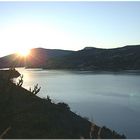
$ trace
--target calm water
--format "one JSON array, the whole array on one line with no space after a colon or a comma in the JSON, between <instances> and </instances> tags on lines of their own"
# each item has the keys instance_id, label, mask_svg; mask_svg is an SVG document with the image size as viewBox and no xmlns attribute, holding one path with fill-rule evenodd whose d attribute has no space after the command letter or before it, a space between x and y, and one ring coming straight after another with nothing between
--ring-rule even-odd
<instances>
[{"instance_id":1,"label":"calm water","mask_svg":"<svg viewBox=\"0 0 140 140\"><path fill-rule=\"evenodd\" d=\"M92 120L99 125L102 126L104 125L120 133L124 133L128 138L140 138L140 74L112 73L95 73L91 72L71 71L46 70L32 69L26 70L20 67L19 71L24 75L24 87L28 89L37 83L41 86L41 90L38 96L43 97L47 97L48 94L55 102L62 101L68 103L71 108L71 110L84 117L88 117L91 121Z\"/></svg>"}]
</instances>

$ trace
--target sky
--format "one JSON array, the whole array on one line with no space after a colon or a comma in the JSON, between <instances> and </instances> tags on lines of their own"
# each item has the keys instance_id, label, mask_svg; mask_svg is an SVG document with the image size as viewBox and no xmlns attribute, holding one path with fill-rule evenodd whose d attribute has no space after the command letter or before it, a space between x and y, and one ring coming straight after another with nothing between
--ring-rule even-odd
<instances>
[{"instance_id":1,"label":"sky","mask_svg":"<svg viewBox=\"0 0 140 140\"><path fill-rule=\"evenodd\" d=\"M90 46L100 48L112 48L121 47L127 45L133 45L140 44L140 2L138 1L133 2L133 1L124 2L120 1L116 2L112 1L107 2L101 1L99 2L95 1L83 2L77 1L79 2L74 1L66 2L67 1L59 2L56 1L52 2L47 1L41 2L26 2L28 1L20 2L8 2L0 1L0 57L5 55L19 51L23 51L28 49L40 47L45 48L54 49L77 50L83 49L85 47Z\"/></svg>"}]
</instances>

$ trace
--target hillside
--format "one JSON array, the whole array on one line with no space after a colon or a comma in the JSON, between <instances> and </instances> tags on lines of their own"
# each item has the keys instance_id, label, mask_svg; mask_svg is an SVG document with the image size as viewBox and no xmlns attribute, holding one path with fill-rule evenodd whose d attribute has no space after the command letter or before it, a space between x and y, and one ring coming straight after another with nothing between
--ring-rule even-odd
<instances>
[{"instance_id":1,"label":"hillside","mask_svg":"<svg viewBox=\"0 0 140 140\"><path fill-rule=\"evenodd\" d=\"M56 103L58 104L53 103L51 99L46 95L46 99L42 99L37 96L32 92L27 90L16 84L15 84L8 80L0 78L0 134L0 138L4 138L9 139L9 138L20 139L28 138L28 139L32 138L36 139L49 138L76 138L113 138L125 138L125 136L117 134L116 132L104 127L101 128L95 124L92 124L87 120L79 116L72 112L67 104L63 103Z\"/></svg>"},{"instance_id":2,"label":"hillside","mask_svg":"<svg viewBox=\"0 0 140 140\"><path fill-rule=\"evenodd\" d=\"M36 67L47 69L68 69L89 70L116 70L140 70L140 45L130 45L132 46L127 46L119 48L109 49L104 49L91 47L87 47L81 50L77 51L60 50L54 49L50 49L36 48L31 50L31 54L26 58L18 57L14 54L0 58L0 68L7 67L16 66L24 66L27 68L38 68Z\"/></svg>"},{"instance_id":3,"label":"hillside","mask_svg":"<svg viewBox=\"0 0 140 140\"><path fill-rule=\"evenodd\" d=\"M5 68L14 67L17 66L15 67L20 67L24 65L24 58L20 57L16 54L11 54L0 58L0 68Z\"/></svg>"},{"instance_id":4,"label":"hillside","mask_svg":"<svg viewBox=\"0 0 140 140\"><path fill-rule=\"evenodd\" d=\"M30 67L44 67L42 66L46 65L46 61L49 59L53 58L57 58L62 57L69 54L73 52L73 51L66 50L52 49L36 48L32 49L31 50L31 54L26 58L19 56L15 53L16 54L11 54L0 58L0 68L18 67L24 67L24 66L29 68Z\"/></svg>"},{"instance_id":5,"label":"hillside","mask_svg":"<svg viewBox=\"0 0 140 140\"><path fill-rule=\"evenodd\" d=\"M57 58L55 59L71 54L73 51L66 50L52 49L36 48L31 50L31 55L27 58L26 63L26 68L30 68L30 67L32 68L37 67L41 67L41 68L45 66L47 61L51 59L52 58Z\"/></svg>"},{"instance_id":6,"label":"hillside","mask_svg":"<svg viewBox=\"0 0 140 140\"><path fill-rule=\"evenodd\" d=\"M71 69L90 70L136 70L140 69L140 45L136 45L138 46L126 46L121 48L109 49L105 49L91 48L86 48L82 50L80 50L71 54L57 59L55 58L48 60L45 68L50 69Z\"/></svg>"}]
</instances>

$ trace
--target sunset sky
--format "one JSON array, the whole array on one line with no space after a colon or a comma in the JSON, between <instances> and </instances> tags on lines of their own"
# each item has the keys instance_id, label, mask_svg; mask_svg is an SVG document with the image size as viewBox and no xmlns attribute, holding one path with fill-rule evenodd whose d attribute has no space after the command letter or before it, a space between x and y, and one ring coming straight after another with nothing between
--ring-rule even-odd
<instances>
[{"instance_id":1,"label":"sunset sky","mask_svg":"<svg viewBox=\"0 0 140 140\"><path fill-rule=\"evenodd\" d=\"M134 2L94 2L96 1L90 2L47 2L4 2L0 1L0 57L8 54L33 48L39 47L57 49L79 50L87 46L90 46L102 48L111 48L134 44L140 44L140 1Z\"/></svg>"}]
</instances>

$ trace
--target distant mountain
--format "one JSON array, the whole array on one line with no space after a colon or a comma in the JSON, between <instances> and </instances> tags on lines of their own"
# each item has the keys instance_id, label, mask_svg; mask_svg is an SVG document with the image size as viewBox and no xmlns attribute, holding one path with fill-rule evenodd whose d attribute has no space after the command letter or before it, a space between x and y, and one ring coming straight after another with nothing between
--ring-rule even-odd
<instances>
[{"instance_id":1,"label":"distant mountain","mask_svg":"<svg viewBox=\"0 0 140 140\"><path fill-rule=\"evenodd\" d=\"M72 53L66 56L61 57L57 59L55 58L53 58L49 60L48 61L45 68L56 69L71 69L90 70L131 70L140 69L140 45L136 45L134 46L127 46L119 48L111 49L103 49L91 47L87 47L83 49Z\"/></svg>"},{"instance_id":2,"label":"distant mountain","mask_svg":"<svg viewBox=\"0 0 140 140\"><path fill-rule=\"evenodd\" d=\"M4 68L15 67L20 67L24 65L24 58L22 57L20 57L16 54L11 54L0 58L0 68Z\"/></svg>"},{"instance_id":3,"label":"distant mountain","mask_svg":"<svg viewBox=\"0 0 140 140\"><path fill-rule=\"evenodd\" d=\"M30 68L35 67L42 67L46 66L47 61L51 59L52 58L57 58L65 56L70 54L74 51L65 50L55 49L48 49L40 48L36 48L31 50L31 55L27 58L26 62L26 66L27 68L32 67Z\"/></svg>"},{"instance_id":4,"label":"distant mountain","mask_svg":"<svg viewBox=\"0 0 140 140\"><path fill-rule=\"evenodd\" d=\"M46 62L47 60L55 57L56 58L64 56L69 54L73 52L74 51L65 50L55 49L51 49L37 48L33 48L35 49L31 49L31 54L26 58L19 56L16 54L11 54L0 58L0 68L15 67L22 67L24 66L28 68L31 67L42 67L46 65Z\"/></svg>"},{"instance_id":5,"label":"distant mountain","mask_svg":"<svg viewBox=\"0 0 140 140\"><path fill-rule=\"evenodd\" d=\"M110 49L104 49L92 47L85 47L84 49L77 51L70 51L66 50L52 49L36 48L31 50L31 54L26 60L22 58L18 58L14 56L16 55L14 54L0 58L0 67L8 67L14 65L12 64L16 64L16 66L25 66L28 68L40 67L46 69L68 69L89 70L139 70L140 68L140 45L130 45L125 47Z\"/></svg>"}]
</instances>

